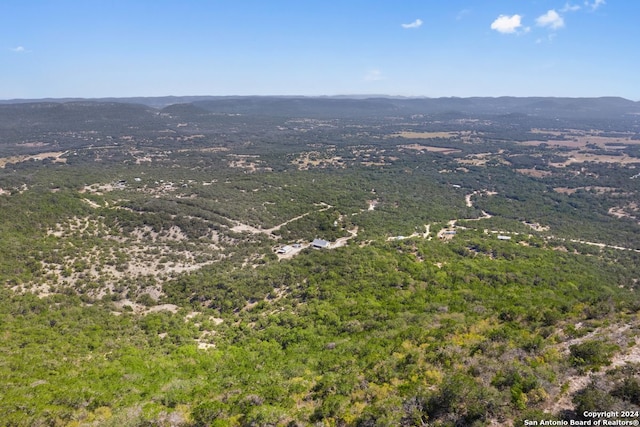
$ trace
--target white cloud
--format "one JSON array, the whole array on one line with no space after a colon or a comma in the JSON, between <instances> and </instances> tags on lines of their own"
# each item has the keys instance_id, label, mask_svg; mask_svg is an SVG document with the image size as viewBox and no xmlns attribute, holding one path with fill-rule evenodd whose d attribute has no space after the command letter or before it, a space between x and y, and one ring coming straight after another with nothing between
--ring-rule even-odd
<instances>
[{"instance_id":1,"label":"white cloud","mask_svg":"<svg viewBox=\"0 0 640 427\"><path fill-rule=\"evenodd\" d=\"M543 27L548 27L555 30L564 27L564 20L555 10L551 9L546 14L542 15L536 19L537 25Z\"/></svg>"},{"instance_id":2,"label":"white cloud","mask_svg":"<svg viewBox=\"0 0 640 427\"><path fill-rule=\"evenodd\" d=\"M561 14L562 13L569 12L573 12L577 11L581 9L581 6L579 5L573 5L570 3L568 1L562 9L560 9Z\"/></svg>"},{"instance_id":3,"label":"white cloud","mask_svg":"<svg viewBox=\"0 0 640 427\"><path fill-rule=\"evenodd\" d=\"M377 81L384 80L384 78L383 74L380 70L376 69L372 69L367 72L364 78L365 81Z\"/></svg>"},{"instance_id":4,"label":"white cloud","mask_svg":"<svg viewBox=\"0 0 640 427\"><path fill-rule=\"evenodd\" d=\"M592 2L590 2L587 0L583 3L589 8L591 8L592 11L594 11L600 7L606 4L606 1L604 0L595 0Z\"/></svg>"},{"instance_id":5,"label":"white cloud","mask_svg":"<svg viewBox=\"0 0 640 427\"><path fill-rule=\"evenodd\" d=\"M26 49L22 46L17 46L17 47L10 49L14 52L18 53L22 53L26 52Z\"/></svg>"},{"instance_id":6,"label":"white cloud","mask_svg":"<svg viewBox=\"0 0 640 427\"><path fill-rule=\"evenodd\" d=\"M491 25L491 29L499 32L505 34L509 34L516 33L522 26L521 22L522 16L517 14L510 16L504 15L500 15ZM526 27L524 31L527 31Z\"/></svg>"},{"instance_id":7,"label":"white cloud","mask_svg":"<svg viewBox=\"0 0 640 427\"><path fill-rule=\"evenodd\" d=\"M416 19L416 20L410 23L406 24L401 24L402 27L406 29L419 28L421 25L422 27L423 21L420 19Z\"/></svg>"}]
</instances>

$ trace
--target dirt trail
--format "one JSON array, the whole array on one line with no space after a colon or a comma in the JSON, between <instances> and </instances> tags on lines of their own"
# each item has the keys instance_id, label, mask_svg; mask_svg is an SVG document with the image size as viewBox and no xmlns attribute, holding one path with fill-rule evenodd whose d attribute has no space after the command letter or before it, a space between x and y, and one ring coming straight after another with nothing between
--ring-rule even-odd
<instances>
[{"instance_id":1,"label":"dirt trail","mask_svg":"<svg viewBox=\"0 0 640 427\"><path fill-rule=\"evenodd\" d=\"M358 231L358 227L356 226L355 228L351 230L347 230L351 235L337 239L330 247L333 248L341 247L346 245L348 241L349 240L357 236Z\"/></svg>"},{"instance_id":2,"label":"dirt trail","mask_svg":"<svg viewBox=\"0 0 640 427\"><path fill-rule=\"evenodd\" d=\"M571 242L575 243L579 243L592 246L596 246L602 248L607 248L621 250L631 251L640 253L640 249L637 249L619 246L613 245L609 245L601 243L585 241L576 239L570 239Z\"/></svg>"},{"instance_id":3,"label":"dirt trail","mask_svg":"<svg viewBox=\"0 0 640 427\"><path fill-rule=\"evenodd\" d=\"M497 192L485 190L477 190L465 196L465 202L467 207L473 207L472 197L475 195L482 195L482 194L490 196L499 194Z\"/></svg>"},{"instance_id":4,"label":"dirt trail","mask_svg":"<svg viewBox=\"0 0 640 427\"><path fill-rule=\"evenodd\" d=\"M465 200L467 208L468 207L473 207L473 204L471 199L473 195L477 194L478 192L476 191L472 193L465 196Z\"/></svg>"},{"instance_id":5,"label":"dirt trail","mask_svg":"<svg viewBox=\"0 0 640 427\"><path fill-rule=\"evenodd\" d=\"M311 211L298 216L288 220L280 224L268 229L257 228L247 224L242 223L238 221L227 218L230 222L231 221L237 224L233 228L232 226L231 231L238 232L248 232L254 234L263 234L272 235L275 239L275 236L273 236L273 232L278 231L282 227L288 224L301 219L313 213L313 211ZM334 207L322 202L317 205L324 206L323 208L318 210L317 212L325 211Z\"/></svg>"},{"instance_id":6,"label":"dirt trail","mask_svg":"<svg viewBox=\"0 0 640 427\"><path fill-rule=\"evenodd\" d=\"M429 240L433 239L430 235L430 230L431 224L426 224L424 225L425 229L424 233L415 232L408 236L396 236L388 237L386 241L403 240L416 237L420 237Z\"/></svg>"},{"instance_id":7,"label":"dirt trail","mask_svg":"<svg viewBox=\"0 0 640 427\"><path fill-rule=\"evenodd\" d=\"M425 227L425 233L423 234L423 238L427 238L425 239L430 240L432 239L432 236L430 236L430 230L431 224L426 224Z\"/></svg>"}]
</instances>

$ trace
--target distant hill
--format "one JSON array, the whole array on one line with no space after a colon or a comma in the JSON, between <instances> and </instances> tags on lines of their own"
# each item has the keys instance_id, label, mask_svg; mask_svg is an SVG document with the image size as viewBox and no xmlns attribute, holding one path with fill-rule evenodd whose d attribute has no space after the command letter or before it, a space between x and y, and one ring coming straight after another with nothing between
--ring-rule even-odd
<instances>
[{"instance_id":1,"label":"distant hill","mask_svg":"<svg viewBox=\"0 0 640 427\"><path fill-rule=\"evenodd\" d=\"M53 147L60 149L82 148L97 143L104 145L106 141L123 136L134 136L141 140L154 135L167 128L166 118L161 115L158 110L144 105L108 102L77 101L64 103L48 102L9 104L0 105L0 156L22 154L48 150ZM47 142L41 146L31 147L20 144L26 142Z\"/></svg>"},{"instance_id":2,"label":"distant hill","mask_svg":"<svg viewBox=\"0 0 640 427\"><path fill-rule=\"evenodd\" d=\"M82 102L107 103L114 103L139 104L158 109L171 105L188 103L218 97L204 96L166 96L164 97L139 97L109 98L94 98L90 99L84 98L55 98L33 99L22 99L0 100L0 105L5 104L46 103L59 103Z\"/></svg>"},{"instance_id":3,"label":"distant hill","mask_svg":"<svg viewBox=\"0 0 640 427\"><path fill-rule=\"evenodd\" d=\"M229 113L254 114L272 116L307 117L325 118L336 117L353 117L398 115L406 113L402 105L397 104L395 100L378 98L362 99L307 98L248 97L250 98L219 99L193 102L193 104L209 111L219 113Z\"/></svg>"},{"instance_id":4,"label":"distant hill","mask_svg":"<svg viewBox=\"0 0 640 427\"><path fill-rule=\"evenodd\" d=\"M72 130L77 131L88 130L98 130L106 126L112 127L116 126L125 130L129 127L147 126L150 122L157 121L158 111L145 105L109 102L77 101L64 103L48 102L26 103L0 105L0 130L29 128L33 131L59 131Z\"/></svg>"},{"instance_id":5,"label":"distant hill","mask_svg":"<svg viewBox=\"0 0 640 427\"><path fill-rule=\"evenodd\" d=\"M117 98L86 100L69 99L30 101L24 100L0 101L0 127L5 129L15 127L20 123L51 130L72 123L75 129L84 129L84 124L109 123L128 124L135 127L151 121L163 120L156 113L161 112L185 118L213 114L230 114L327 119L332 118L379 118L420 114L429 115L446 115L452 117L504 116L513 115L552 119L597 119L601 120L618 119L640 119L640 103L617 97L583 98L528 97L418 98L400 98L386 97L364 98L330 97L220 97L201 96L197 97Z\"/></svg>"},{"instance_id":6,"label":"distant hill","mask_svg":"<svg viewBox=\"0 0 640 427\"><path fill-rule=\"evenodd\" d=\"M611 118L623 116L627 114L640 114L640 103L617 97L583 98L530 97L410 98L387 97L379 96L372 97L356 96L316 97L256 96L216 97L210 96L107 98L97 99L72 99L16 100L0 101L0 105L33 104L64 104L79 107L91 104L138 104L157 109L184 104L191 104L197 108L191 111L222 113L252 114L276 116L310 117L381 116L415 114L430 114L446 112L458 112L464 114L500 114L519 113L536 116L570 118Z\"/></svg>"}]
</instances>

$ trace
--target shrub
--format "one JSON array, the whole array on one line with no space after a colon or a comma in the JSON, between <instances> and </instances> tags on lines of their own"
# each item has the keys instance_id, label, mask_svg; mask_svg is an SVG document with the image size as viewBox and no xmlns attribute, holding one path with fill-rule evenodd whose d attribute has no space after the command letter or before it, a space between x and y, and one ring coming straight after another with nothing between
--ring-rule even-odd
<instances>
[{"instance_id":1,"label":"shrub","mask_svg":"<svg viewBox=\"0 0 640 427\"><path fill-rule=\"evenodd\" d=\"M570 346L571 361L572 365L590 370L597 370L602 366L611 364L611 358L615 352L620 347L602 341L590 340L579 344L575 344Z\"/></svg>"}]
</instances>

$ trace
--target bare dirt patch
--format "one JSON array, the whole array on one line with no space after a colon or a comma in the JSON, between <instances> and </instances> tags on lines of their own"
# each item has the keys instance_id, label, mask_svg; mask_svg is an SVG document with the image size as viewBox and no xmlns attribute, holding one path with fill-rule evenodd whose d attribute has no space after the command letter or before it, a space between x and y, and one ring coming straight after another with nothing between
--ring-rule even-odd
<instances>
[{"instance_id":1,"label":"bare dirt patch","mask_svg":"<svg viewBox=\"0 0 640 427\"><path fill-rule=\"evenodd\" d=\"M567 160L563 162L549 163L550 166L557 167L564 167L574 163L584 163L588 162L601 163L631 164L640 163L640 158L633 157L625 155L620 155L618 156L614 155L596 154L579 151L572 151L562 155L567 156Z\"/></svg>"},{"instance_id":2,"label":"bare dirt patch","mask_svg":"<svg viewBox=\"0 0 640 427\"><path fill-rule=\"evenodd\" d=\"M223 248L219 246L219 236L214 232L200 240L191 243L186 235L179 227L175 226L156 232L149 226L143 226L126 233L119 229L107 226L102 218L82 217L72 217L67 221L49 229L47 233L57 244L50 255L41 261L43 270L47 272L47 287L36 291L40 294L48 292L51 287L68 286L78 289L83 289L91 296L101 298L107 292L113 292L124 279L143 285L144 293L152 292L146 283L161 283L173 275L195 270L218 261ZM75 243L72 248L65 244L69 238ZM160 295L153 295L156 300Z\"/></svg>"},{"instance_id":3,"label":"bare dirt patch","mask_svg":"<svg viewBox=\"0 0 640 427\"><path fill-rule=\"evenodd\" d=\"M572 131L560 131L544 129L536 128L532 128L529 132L536 134L545 134L557 136L561 136Z\"/></svg>"},{"instance_id":4,"label":"bare dirt patch","mask_svg":"<svg viewBox=\"0 0 640 427\"><path fill-rule=\"evenodd\" d=\"M460 152L462 150L445 147L428 146L419 144L409 144L407 145L399 145L398 148L406 149L410 150L419 151L436 152L448 154Z\"/></svg>"},{"instance_id":5,"label":"bare dirt patch","mask_svg":"<svg viewBox=\"0 0 640 427\"><path fill-rule=\"evenodd\" d=\"M485 166L490 160L496 161L502 164L508 165L511 164L499 155L499 154L503 154L503 149L498 152L497 156L496 153L480 153L469 155L464 158L460 159L456 159L456 163L475 166Z\"/></svg>"},{"instance_id":6,"label":"bare dirt patch","mask_svg":"<svg viewBox=\"0 0 640 427\"><path fill-rule=\"evenodd\" d=\"M547 144L552 147L566 147L580 149L589 148L587 145L600 149L613 151L625 148L629 145L640 144L640 140L633 140L634 133L624 133L619 136L605 136L599 131L584 131L572 129L564 131L541 129L532 129L531 132L537 134L545 134L557 137L556 139L529 141L520 142L523 145L534 145Z\"/></svg>"},{"instance_id":7,"label":"bare dirt patch","mask_svg":"<svg viewBox=\"0 0 640 427\"><path fill-rule=\"evenodd\" d=\"M87 192L92 194L101 195L105 193L111 192L115 190L116 186L110 183L111 184L94 184L88 185L82 188L79 192L82 194Z\"/></svg>"},{"instance_id":8,"label":"bare dirt patch","mask_svg":"<svg viewBox=\"0 0 640 427\"><path fill-rule=\"evenodd\" d=\"M625 206L619 207L613 207L609 209L608 213L613 216L617 218L623 218L638 219L637 215L640 211L638 204L633 202Z\"/></svg>"},{"instance_id":9,"label":"bare dirt patch","mask_svg":"<svg viewBox=\"0 0 640 427\"><path fill-rule=\"evenodd\" d=\"M560 187L556 187L555 186L554 191L561 194L565 194L569 195L575 193L577 190L577 188Z\"/></svg>"},{"instance_id":10,"label":"bare dirt patch","mask_svg":"<svg viewBox=\"0 0 640 427\"><path fill-rule=\"evenodd\" d=\"M5 168L7 164L12 164L24 162L32 160L37 160L52 159L56 163L66 163L66 158L61 157L68 152L46 152L33 155L15 156L0 158L0 168Z\"/></svg>"},{"instance_id":11,"label":"bare dirt patch","mask_svg":"<svg viewBox=\"0 0 640 427\"><path fill-rule=\"evenodd\" d=\"M446 139L455 137L459 136L458 132L413 132L408 131L404 132L400 132L391 136L397 136L408 139L429 139L442 138Z\"/></svg>"},{"instance_id":12,"label":"bare dirt patch","mask_svg":"<svg viewBox=\"0 0 640 427\"><path fill-rule=\"evenodd\" d=\"M17 144L16 143L17 146L33 148L40 147L42 147L50 145L50 143L40 142L41 141L37 141L33 142L28 142Z\"/></svg>"},{"instance_id":13,"label":"bare dirt patch","mask_svg":"<svg viewBox=\"0 0 640 427\"><path fill-rule=\"evenodd\" d=\"M608 342L616 342L622 348L626 348L615 355L611 360L611 364L604 371L569 375L564 379L568 387L565 393L559 393L550 400L546 411L552 413L557 413L563 410L570 410L573 408L572 399L575 393L583 389L594 379L605 376L607 370L622 366L628 363L632 363L636 364L640 362L640 342L630 346L625 345L634 335L631 331L632 325L628 324L623 325L613 325L609 327L596 330L582 337L569 340L558 345L557 348L563 354L568 355L570 346L574 344L578 344L591 339L597 339L601 337L606 337Z\"/></svg>"},{"instance_id":14,"label":"bare dirt patch","mask_svg":"<svg viewBox=\"0 0 640 427\"><path fill-rule=\"evenodd\" d=\"M307 170L311 167L338 167L342 168L346 167L344 160L341 156L331 156L331 153L324 154L317 151L313 151L311 152L303 153L296 159L291 162L297 166L299 170Z\"/></svg>"},{"instance_id":15,"label":"bare dirt patch","mask_svg":"<svg viewBox=\"0 0 640 427\"><path fill-rule=\"evenodd\" d=\"M359 146L353 149L349 155L345 157L336 154L336 148L332 146L325 151L310 151L301 153L294 158L290 163L296 166L298 170L308 170L312 168L345 168L351 165L358 164L364 166L384 166L399 159L396 157L385 155L386 150L382 149L372 148L365 146ZM308 144L308 146L316 147L316 144Z\"/></svg>"},{"instance_id":16,"label":"bare dirt patch","mask_svg":"<svg viewBox=\"0 0 640 427\"><path fill-rule=\"evenodd\" d=\"M579 190L593 191L597 194L615 193L619 190L613 187L591 186L587 186L585 187L577 187L573 188L565 187L555 187L553 191L563 194L572 194Z\"/></svg>"},{"instance_id":17,"label":"bare dirt patch","mask_svg":"<svg viewBox=\"0 0 640 427\"><path fill-rule=\"evenodd\" d=\"M229 151L229 148L225 147L205 147L207 148L203 148L183 149L177 150L177 152L222 152Z\"/></svg>"},{"instance_id":18,"label":"bare dirt patch","mask_svg":"<svg viewBox=\"0 0 640 427\"><path fill-rule=\"evenodd\" d=\"M351 230L347 230L350 235L346 237L342 237L337 239L332 245L331 243L331 248L336 248L341 247L346 245L348 241L349 240L357 236L358 231L358 227L356 226L355 228Z\"/></svg>"},{"instance_id":19,"label":"bare dirt patch","mask_svg":"<svg viewBox=\"0 0 640 427\"><path fill-rule=\"evenodd\" d=\"M153 313L164 311L168 311L174 314L178 312L179 306L172 304L163 304L155 306L149 307L139 304L128 299L124 299L113 303L119 309L123 309L128 306L132 309L134 313L143 315Z\"/></svg>"},{"instance_id":20,"label":"bare dirt patch","mask_svg":"<svg viewBox=\"0 0 640 427\"><path fill-rule=\"evenodd\" d=\"M526 221L522 221L523 224L529 227L535 231L542 232L551 230L549 226L544 226L538 223L533 223Z\"/></svg>"},{"instance_id":21,"label":"bare dirt patch","mask_svg":"<svg viewBox=\"0 0 640 427\"><path fill-rule=\"evenodd\" d=\"M243 169L249 172L264 171L270 171L273 170L269 167L263 166L263 162L258 158L261 156L255 155L246 155L228 154L229 159L228 162L229 167Z\"/></svg>"}]
</instances>

